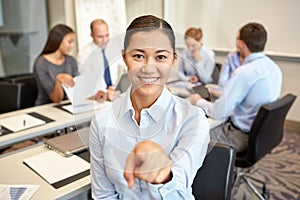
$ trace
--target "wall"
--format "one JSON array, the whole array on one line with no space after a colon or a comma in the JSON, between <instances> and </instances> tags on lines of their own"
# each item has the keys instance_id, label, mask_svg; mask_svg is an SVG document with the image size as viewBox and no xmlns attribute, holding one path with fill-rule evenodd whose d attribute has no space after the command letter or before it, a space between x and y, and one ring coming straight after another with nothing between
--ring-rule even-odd
<instances>
[{"instance_id":1,"label":"wall","mask_svg":"<svg viewBox=\"0 0 300 200\"><path fill-rule=\"evenodd\" d=\"M48 26L49 30L54 26L60 23L64 24L70 27L76 32L75 18L75 14L74 1L72 0L47 0ZM71 55L75 57L77 50L77 44L76 44L74 49L72 50Z\"/></svg>"},{"instance_id":2,"label":"wall","mask_svg":"<svg viewBox=\"0 0 300 200\"><path fill-rule=\"evenodd\" d=\"M150 0L152 1L144 0L125 0L127 13L127 21L128 25L132 20L138 16L143 15L150 14L154 15L158 17L163 17L163 0Z\"/></svg>"},{"instance_id":3,"label":"wall","mask_svg":"<svg viewBox=\"0 0 300 200\"><path fill-rule=\"evenodd\" d=\"M0 29L0 49L5 73L1 74L5 76L32 72L33 64L36 57L41 51L46 40L47 28L46 23L47 25L46 5L45 0L29 0L25 1L21 0L2 0L2 7L3 23Z\"/></svg>"},{"instance_id":4,"label":"wall","mask_svg":"<svg viewBox=\"0 0 300 200\"><path fill-rule=\"evenodd\" d=\"M75 16L76 26L77 30L76 33L78 41L78 50L92 41L90 34L90 22L98 18L105 20L109 24L109 29L110 39L117 37L121 34L123 34L126 29L127 25L125 4L125 0L117 0L119 1L111 0L95 0L91 1L79 0L75 0Z\"/></svg>"},{"instance_id":5,"label":"wall","mask_svg":"<svg viewBox=\"0 0 300 200\"><path fill-rule=\"evenodd\" d=\"M178 32L184 32L184 30L191 26L202 27L204 31L204 36L206 44L215 49L222 50L230 50L234 48L235 36L237 30L243 25L249 22L258 22L264 25L268 33L268 42L266 46L266 51L271 54L281 56L300 57L300 23L298 23L296 19L300 19L300 14L299 10L300 4L300 0L275 0L277 1L267 0L262 1L258 0L247 1L233 0L220 1L218 0L188 0L184 1L176 0L166 0L166 19L171 21ZM285 32L290 37L284 37ZM181 12L180 16L176 13Z\"/></svg>"}]
</instances>

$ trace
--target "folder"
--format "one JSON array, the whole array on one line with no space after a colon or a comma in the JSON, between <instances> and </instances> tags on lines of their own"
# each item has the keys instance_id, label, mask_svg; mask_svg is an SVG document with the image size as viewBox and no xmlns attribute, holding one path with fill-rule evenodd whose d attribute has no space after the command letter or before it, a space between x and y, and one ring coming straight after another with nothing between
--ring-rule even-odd
<instances>
[{"instance_id":1,"label":"folder","mask_svg":"<svg viewBox=\"0 0 300 200\"><path fill-rule=\"evenodd\" d=\"M61 187L61 186L65 185L64 182L68 182L69 183L85 176L89 174L90 163L79 157L80 156L74 155L69 157L65 157L58 153L54 151L47 151L24 159L22 162L30 168L55 188Z\"/></svg>"}]
</instances>

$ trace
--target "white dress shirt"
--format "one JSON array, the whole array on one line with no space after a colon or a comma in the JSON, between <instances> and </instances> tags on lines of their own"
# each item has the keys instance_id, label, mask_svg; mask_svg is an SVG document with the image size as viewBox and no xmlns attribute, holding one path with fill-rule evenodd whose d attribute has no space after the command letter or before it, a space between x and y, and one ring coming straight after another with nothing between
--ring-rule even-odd
<instances>
[{"instance_id":1,"label":"white dress shirt","mask_svg":"<svg viewBox=\"0 0 300 200\"><path fill-rule=\"evenodd\" d=\"M191 187L194 178L206 155L209 141L209 124L202 109L192 105L180 98L173 95L165 88L160 96L150 108L141 110L140 125L138 125L134 117L135 116L130 97L130 88L109 106L99 111L96 115L91 124L90 140L91 162L91 175L92 195L95 200L100 199L162 199L194 199ZM134 187L129 189L123 174L127 157L136 144L145 140L151 140L161 145L165 152L173 162L172 171L173 176L172 180L165 184L152 184L136 179Z\"/></svg>"},{"instance_id":2,"label":"white dress shirt","mask_svg":"<svg viewBox=\"0 0 300 200\"><path fill-rule=\"evenodd\" d=\"M101 77L98 89L102 90L106 90L106 85L104 77L104 64L102 50L100 47L93 42L91 42L85 46L78 52L77 57L78 66L79 70L79 74L83 74L91 72L99 73L100 78ZM125 64L122 58L122 51L121 53L122 48L110 41L105 49L105 54L109 64L110 73L113 86L116 85L120 77L126 70Z\"/></svg>"},{"instance_id":3,"label":"white dress shirt","mask_svg":"<svg viewBox=\"0 0 300 200\"><path fill-rule=\"evenodd\" d=\"M199 63L194 59L191 53L188 49L184 49L180 56L180 60L179 62L178 69L179 73L188 77L191 76L196 76L199 78L199 82L201 82L204 84L210 83L213 81L213 77L212 77L215 66L215 56L214 52L209 49L204 45L200 49L199 54L200 54L202 59Z\"/></svg>"},{"instance_id":4,"label":"white dress shirt","mask_svg":"<svg viewBox=\"0 0 300 200\"><path fill-rule=\"evenodd\" d=\"M214 103L206 101L205 99L200 99L197 103L197 105L204 109L207 115L216 119L221 119L230 115L233 124L244 132L250 131L250 129L260 107L265 104L276 100L280 97L282 82L282 74L280 69L275 62L261 52L257 53L253 53L246 57L241 66L236 69L226 84L221 96Z\"/></svg>"}]
</instances>

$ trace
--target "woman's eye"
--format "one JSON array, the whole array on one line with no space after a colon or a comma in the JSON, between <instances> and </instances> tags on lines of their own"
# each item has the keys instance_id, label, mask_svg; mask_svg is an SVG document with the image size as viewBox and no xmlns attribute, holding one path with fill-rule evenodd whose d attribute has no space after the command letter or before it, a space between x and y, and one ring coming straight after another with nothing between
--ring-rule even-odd
<instances>
[{"instance_id":1,"label":"woman's eye","mask_svg":"<svg viewBox=\"0 0 300 200\"><path fill-rule=\"evenodd\" d=\"M144 56L140 54L136 54L134 55L133 56L133 57L139 60L144 58Z\"/></svg>"},{"instance_id":2,"label":"woman's eye","mask_svg":"<svg viewBox=\"0 0 300 200\"><path fill-rule=\"evenodd\" d=\"M156 57L158 58L157 59L160 61L165 60L167 57L164 55L160 55Z\"/></svg>"}]
</instances>

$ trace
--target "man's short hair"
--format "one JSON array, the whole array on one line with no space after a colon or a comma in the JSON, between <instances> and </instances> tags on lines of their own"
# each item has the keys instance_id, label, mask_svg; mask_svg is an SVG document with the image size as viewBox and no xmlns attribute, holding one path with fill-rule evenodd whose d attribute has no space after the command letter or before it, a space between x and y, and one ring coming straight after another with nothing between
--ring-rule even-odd
<instances>
[{"instance_id":1,"label":"man's short hair","mask_svg":"<svg viewBox=\"0 0 300 200\"><path fill-rule=\"evenodd\" d=\"M105 20L101 19L96 19L92 21L90 25L90 29L92 33L93 32L93 28L95 24L106 24L104 25L108 26Z\"/></svg>"},{"instance_id":2,"label":"man's short hair","mask_svg":"<svg viewBox=\"0 0 300 200\"><path fill-rule=\"evenodd\" d=\"M257 23L249 23L245 25L240 29L239 39L243 41L244 41L248 48L251 52L260 52L264 50L267 39L267 33L265 29L261 24Z\"/></svg>"}]
</instances>

